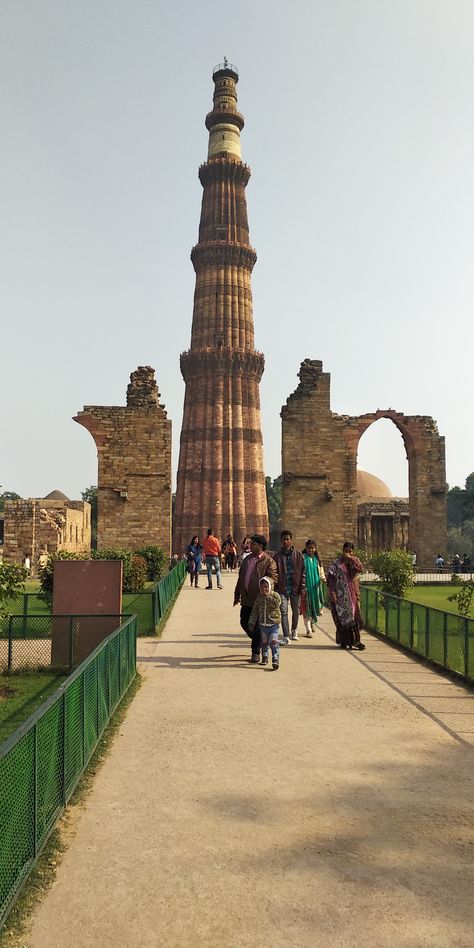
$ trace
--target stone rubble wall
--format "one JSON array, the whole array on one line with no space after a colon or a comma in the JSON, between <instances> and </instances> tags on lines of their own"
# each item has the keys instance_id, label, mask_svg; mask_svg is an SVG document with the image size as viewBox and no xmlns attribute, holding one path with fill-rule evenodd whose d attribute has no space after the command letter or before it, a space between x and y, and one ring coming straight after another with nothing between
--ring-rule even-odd
<instances>
[{"instance_id":1,"label":"stone rubble wall","mask_svg":"<svg viewBox=\"0 0 474 948\"><path fill-rule=\"evenodd\" d=\"M91 544L91 505L85 501L51 500L31 498L5 502L4 561L22 565L27 554L31 559L31 576L38 576L38 558L42 551L54 553L64 550L71 552L89 552Z\"/></svg>"},{"instance_id":2,"label":"stone rubble wall","mask_svg":"<svg viewBox=\"0 0 474 948\"><path fill-rule=\"evenodd\" d=\"M330 375L324 371L320 361L306 359L301 365L299 375L300 383L282 408L282 452L283 498L282 527L293 530L295 545L302 547L309 537L316 539L323 558L330 559L346 540L357 542L357 455L360 438L370 425L380 418L389 418L401 432L409 465L409 548L417 553L418 564L432 564L438 550L446 548L447 512L444 438L439 436L435 421L427 416L407 416L390 409L359 416L337 415L330 410Z\"/></svg>"},{"instance_id":3,"label":"stone rubble wall","mask_svg":"<svg viewBox=\"0 0 474 948\"><path fill-rule=\"evenodd\" d=\"M98 548L113 548L136 549L148 544L161 545L170 556L171 548L171 469L172 425L161 403L153 367L144 366L132 373L127 390L127 407L87 406L73 419L88 429L97 444L98 458L98 519L97 536Z\"/></svg>"}]
</instances>

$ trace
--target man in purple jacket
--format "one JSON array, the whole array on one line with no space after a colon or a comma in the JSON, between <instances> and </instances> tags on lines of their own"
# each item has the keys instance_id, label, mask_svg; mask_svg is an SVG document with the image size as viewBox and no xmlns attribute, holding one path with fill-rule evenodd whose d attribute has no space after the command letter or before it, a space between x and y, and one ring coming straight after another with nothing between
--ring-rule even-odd
<instances>
[{"instance_id":1,"label":"man in purple jacket","mask_svg":"<svg viewBox=\"0 0 474 948\"><path fill-rule=\"evenodd\" d=\"M292 541L292 533L288 529L281 532L281 549L274 557L277 566L278 576L277 590L281 598L281 613L283 637L281 644L287 645L291 640L295 642L298 638L297 630L301 598L305 590L305 574L304 559L302 553L294 548ZM290 634L288 614L290 603L292 612L291 632Z\"/></svg>"}]
</instances>

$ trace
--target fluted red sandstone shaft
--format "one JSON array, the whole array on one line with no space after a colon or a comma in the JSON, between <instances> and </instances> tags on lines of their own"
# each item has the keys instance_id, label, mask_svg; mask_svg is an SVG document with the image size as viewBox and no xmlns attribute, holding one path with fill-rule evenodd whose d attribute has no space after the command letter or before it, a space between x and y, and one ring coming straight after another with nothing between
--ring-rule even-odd
<instances>
[{"instance_id":1,"label":"fluted red sandstone shaft","mask_svg":"<svg viewBox=\"0 0 474 948\"><path fill-rule=\"evenodd\" d=\"M191 348L181 355L181 369L186 385L177 485L173 548L178 553L185 549L193 533L203 537L210 526L219 538L230 532L240 541L246 532L261 532L268 535L268 518L265 487L259 394L259 384L264 368L264 356L255 351L252 303L251 274L257 256L250 244L245 191L251 171L241 160L240 132L244 125L244 118L237 110L236 86L238 74L234 66L225 63L214 70L214 107L205 120L209 135L208 161L198 170L203 194L198 244L192 250L191 257L196 273Z\"/></svg>"}]
</instances>

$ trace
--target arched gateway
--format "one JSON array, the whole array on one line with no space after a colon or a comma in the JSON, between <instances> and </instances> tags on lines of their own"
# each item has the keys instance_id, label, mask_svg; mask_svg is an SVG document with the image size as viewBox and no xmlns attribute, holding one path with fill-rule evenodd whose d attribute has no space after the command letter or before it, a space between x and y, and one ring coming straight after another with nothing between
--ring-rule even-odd
<instances>
[{"instance_id":1,"label":"arched gateway","mask_svg":"<svg viewBox=\"0 0 474 948\"><path fill-rule=\"evenodd\" d=\"M444 438L439 435L436 423L430 416L406 416L390 408L359 416L338 415L330 411L330 374L323 372L322 362L308 359L301 364L298 387L289 397L281 412L282 421L283 525L292 529L296 543L301 546L310 535L316 536L323 557L331 556L345 540L357 538L357 457L359 440L368 427L380 418L391 419L402 435L409 466L409 549L416 551L419 564L432 566L437 552L446 548L446 486Z\"/></svg>"}]
</instances>

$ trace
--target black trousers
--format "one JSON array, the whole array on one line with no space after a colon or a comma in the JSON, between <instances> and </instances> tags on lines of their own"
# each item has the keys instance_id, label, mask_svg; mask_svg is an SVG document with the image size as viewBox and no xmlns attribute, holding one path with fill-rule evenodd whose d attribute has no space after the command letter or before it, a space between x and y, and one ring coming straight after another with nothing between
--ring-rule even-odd
<instances>
[{"instance_id":1,"label":"black trousers","mask_svg":"<svg viewBox=\"0 0 474 948\"><path fill-rule=\"evenodd\" d=\"M240 611L240 624L242 628L251 639L252 643L252 654L259 654L261 649L261 633L258 621L256 624L253 632L250 632L248 626L249 619L252 611L252 607L242 605Z\"/></svg>"}]
</instances>

